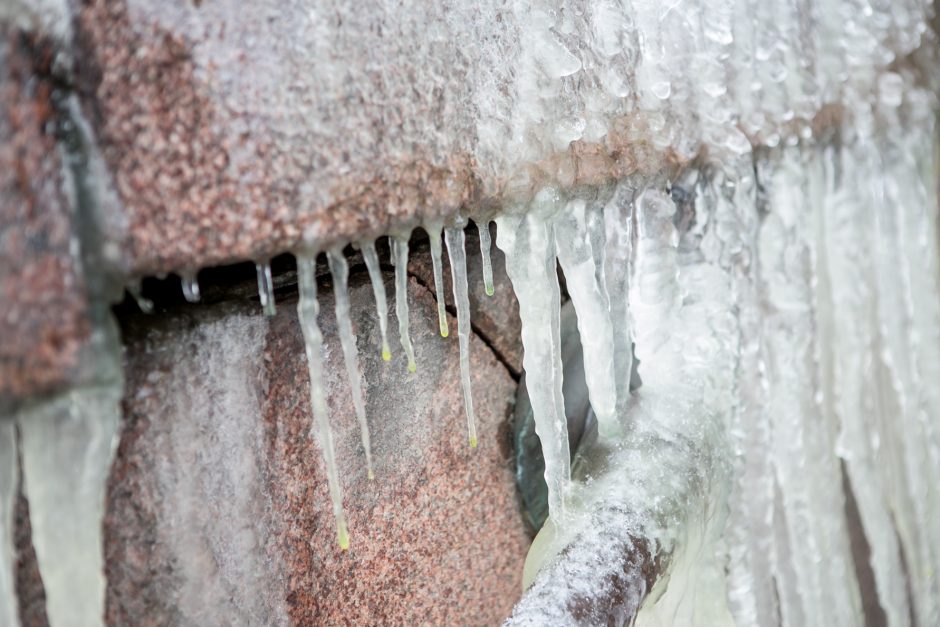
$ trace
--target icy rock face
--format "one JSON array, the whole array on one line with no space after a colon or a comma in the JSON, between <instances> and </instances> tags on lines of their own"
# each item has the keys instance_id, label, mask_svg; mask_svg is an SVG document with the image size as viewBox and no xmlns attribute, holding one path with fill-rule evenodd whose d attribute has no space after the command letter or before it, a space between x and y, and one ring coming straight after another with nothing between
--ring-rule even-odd
<instances>
[{"instance_id":1,"label":"icy rock face","mask_svg":"<svg viewBox=\"0 0 940 627\"><path fill-rule=\"evenodd\" d=\"M883 69L916 49L925 33L928 4L914 0L899 6L868 6L847 0L769 5L755 0L712 0L680 5L655 1L550 1L404 3L296 0L292 2L187 1L104 0L83 4L76 19L78 56L102 72L78 74L85 105L123 205L112 218L129 226L110 230L131 272L150 273L271 255L297 246L309 231L321 248L416 226L423 220L450 219L462 205L481 217L506 200L530 200L545 186L595 185L687 162L705 147L735 154L812 135L814 126L838 116L851 97L869 97Z\"/></svg>"},{"instance_id":2,"label":"icy rock face","mask_svg":"<svg viewBox=\"0 0 940 627\"><path fill-rule=\"evenodd\" d=\"M547 463L551 450L566 463L569 452L557 429L557 378L529 384L539 434L546 449L546 476L553 499L550 520L535 542L527 569L540 572L512 619L513 625L575 621L586 609L611 603L610 580L642 595L647 593L645 574L628 562L606 565L593 538L602 533L630 539L659 558L662 575L637 618L637 624L856 625L864 620L857 572L871 569L879 605L889 625L932 624L938 620L940 557L937 541L940 405L933 381L940 366L936 98L905 75L888 73L880 79L875 102L856 102L849 108L852 118L822 141L802 141L722 161L702 160L673 179L631 179L604 195L553 195L549 212L543 202L500 218L498 245L506 251L508 272L520 297L525 355L555 353L559 336L542 306L537 317L525 305L536 280L517 269L553 266L550 243L566 233L585 202L610 216L604 227L608 241L627 233L626 265L595 263L597 286L588 300L569 288L581 323L606 310L614 328L629 328L641 366L643 387L620 403L623 437L602 437L593 451L579 453L581 468L569 484L565 465ZM844 465L871 551L869 556L852 551L843 488ZM604 308L613 286L627 285L628 301ZM591 367L609 375L608 359L586 359L589 391ZM575 232L590 241L592 228L586 220ZM558 245L558 258L570 282L564 246ZM593 323L589 332L606 336L608 325ZM579 279L581 291L593 282L588 272ZM621 376L615 388L619 395L629 388Z\"/></svg>"}]
</instances>

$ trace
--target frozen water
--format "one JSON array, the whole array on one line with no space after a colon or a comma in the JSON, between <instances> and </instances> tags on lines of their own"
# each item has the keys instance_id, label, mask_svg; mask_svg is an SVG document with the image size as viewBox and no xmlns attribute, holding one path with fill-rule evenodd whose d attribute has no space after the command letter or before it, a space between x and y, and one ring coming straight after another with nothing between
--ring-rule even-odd
<instances>
[{"instance_id":1,"label":"frozen water","mask_svg":"<svg viewBox=\"0 0 940 627\"><path fill-rule=\"evenodd\" d=\"M317 302L316 259L315 255L299 254L297 258L299 292L298 315L304 337L311 392L311 407L316 430L311 429L311 435L315 436L322 450L327 473L329 489L335 518L338 544L344 550L349 548L349 538L342 500L342 495L339 480L339 469L336 464L326 391L323 384L322 367L322 336L317 319L320 310Z\"/></svg>"},{"instance_id":2,"label":"frozen water","mask_svg":"<svg viewBox=\"0 0 940 627\"><path fill-rule=\"evenodd\" d=\"M399 323L399 331L400 341L407 358L407 370L413 374L417 369L413 347L411 342L409 329L408 280L407 269L409 249L408 239L404 237L394 237L390 239L392 260L395 266L396 313Z\"/></svg>"},{"instance_id":3,"label":"frozen water","mask_svg":"<svg viewBox=\"0 0 940 627\"><path fill-rule=\"evenodd\" d=\"M14 510L17 493L18 470L15 423L12 419L0 416L0 624L13 626L18 624L18 602L15 589L14 572L16 557L14 541Z\"/></svg>"},{"instance_id":4,"label":"frozen water","mask_svg":"<svg viewBox=\"0 0 940 627\"><path fill-rule=\"evenodd\" d=\"M50 624L66 626L103 625L105 598L105 581L102 533L106 482L117 443L121 389L120 385L101 385L74 390L21 412L18 417L21 438L24 490L29 503L32 540L46 596L46 611Z\"/></svg>"},{"instance_id":5,"label":"frozen water","mask_svg":"<svg viewBox=\"0 0 940 627\"><path fill-rule=\"evenodd\" d=\"M468 435L471 448L477 448L477 437L471 386L471 377L469 356L470 332L470 317L467 270L464 232L462 228L450 228L445 231L445 235L452 274L454 297L457 309L461 381L468 427Z\"/></svg>"},{"instance_id":6,"label":"frozen water","mask_svg":"<svg viewBox=\"0 0 940 627\"><path fill-rule=\"evenodd\" d=\"M328 262L334 283L335 310L339 335L352 396L353 403L360 429L362 445L366 456L367 474L370 479L374 478L369 427L366 416L359 371L358 353L355 334L352 327L348 289L348 265L340 247L327 252Z\"/></svg>"},{"instance_id":7,"label":"frozen water","mask_svg":"<svg viewBox=\"0 0 940 627\"><path fill-rule=\"evenodd\" d=\"M256 262L256 270L260 302L265 315L273 317L276 313L276 308L275 299L273 291L273 284L271 267L269 261Z\"/></svg>"},{"instance_id":8,"label":"frozen water","mask_svg":"<svg viewBox=\"0 0 940 627\"><path fill-rule=\"evenodd\" d=\"M388 308L384 282L382 278L380 265L374 242L361 243L361 248L364 260L366 264L372 285L376 304L379 323L381 342L381 353L384 361L390 361L391 353L387 337L388 319Z\"/></svg>"}]
</instances>

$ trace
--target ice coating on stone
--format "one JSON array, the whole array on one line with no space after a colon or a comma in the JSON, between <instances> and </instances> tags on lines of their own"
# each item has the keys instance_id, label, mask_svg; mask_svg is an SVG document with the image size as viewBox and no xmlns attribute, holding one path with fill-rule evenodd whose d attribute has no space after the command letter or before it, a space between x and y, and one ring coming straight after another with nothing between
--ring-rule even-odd
<instances>
[{"instance_id":1,"label":"ice coating on stone","mask_svg":"<svg viewBox=\"0 0 940 627\"><path fill-rule=\"evenodd\" d=\"M384 361L388 361L392 358L387 336L388 320L388 308L384 282L382 278L380 265L374 242L370 241L361 244L362 254L368 270L376 303L379 323L381 342L381 353Z\"/></svg>"},{"instance_id":2,"label":"ice coating on stone","mask_svg":"<svg viewBox=\"0 0 940 627\"><path fill-rule=\"evenodd\" d=\"M190 303L195 303L199 302L201 295L196 271L191 272L187 271L181 275L181 285L183 294L186 301Z\"/></svg>"},{"instance_id":3,"label":"ice coating on stone","mask_svg":"<svg viewBox=\"0 0 940 627\"><path fill-rule=\"evenodd\" d=\"M626 237L629 303L644 384L625 405L629 431L612 452L587 453L572 489L566 519L533 545L533 551L563 556L543 567L529 594L534 599L580 598L605 603L604 585L577 590L577 574L590 581L593 566L603 568L586 537L606 533L596 513L614 508L624 517L604 523L655 548L669 576L659 582L635 624L857 625L865 621L858 572L872 569L879 603L889 625L934 624L938 615L940 556L936 525L940 452L938 393L931 384L940 365L937 230L936 98L905 78L901 104L894 78L889 77L886 96L860 105L855 123L846 122L833 143L798 142L755 154L734 152L686 171L670 183L654 178L622 181L605 210L606 238ZM869 564L853 546L843 484L851 487L870 551ZM527 594L516 613L521 625L558 622L559 605L550 605L541 616ZM635 219L624 224L613 218L631 208ZM507 225L513 237L527 217ZM520 297L523 326L532 323Z\"/></svg>"},{"instance_id":4,"label":"ice coating on stone","mask_svg":"<svg viewBox=\"0 0 940 627\"><path fill-rule=\"evenodd\" d=\"M336 525L338 545L344 550L349 549L349 538L342 500L342 495L339 479L339 470L336 463L326 392L323 384L322 369L322 336L317 319L320 310L317 302L316 259L315 255L297 254L298 284L300 296L298 304L298 316L303 334L310 381L311 399L311 407L314 423L311 427L311 436L316 438L321 448L325 463L329 489Z\"/></svg>"},{"instance_id":5,"label":"ice coating on stone","mask_svg":"<svg viewBox=\"0 0 940 627\"><path fill-rule=\"evenodd\" d=\"M266 316L274 316L276 313L276 308L275 299L273 291L273 282L270 262L266 260L262 262L256 262L256 269L259 297L262 308Z\"/></svg>"},{"instance_id":6,"label":"ice coating on stone","mask_svg":"<svg viewBox=\"0 0 940 627\"><path fill-rule=\"evenodd\" d=\"M592 407L597 418L600 437L617 438L621 430L616 414L618 387L614 365L615 350L609 300L604 275L604 248L606 241L604 226L603 202L593 201L590 205L583 199L577 198L569 201L554 220L555 240L558 260L564 272L569 293L576 309L585 362L591 364L585 372ZM629 385L621 390L629 390Z\"/></svg>"},{"instance_id":7,"label":"ice coating on stone","mask_svg":"<svg viewBox=\"0 0 940 627\"><path fill-rule=\"evenodd\" d=\"M407 269L409 246L407 238L390 237L392 261L395 267L396 307L396 314L399 324L399 335L401 344L407 358L407 370L413 374L417 369L414 352L410 337L409 326L409 320L408 291L407 286L408 280Z\"/></svg>"},{"instance_id":8,"label":"ice coating on stone","mask_svg":"<svg viewBox=\"0 0 940 627\"><path fill-rule=\"evenodd\" d=\"M494 295L494 288L491 257L491 245L490 227L491 221L488 220L481 223L477 223L481 251L482 265L485 293L489 296Z\"/></svg>"},{"instance_id":9,"label":"ice coating on stone","mask_svg":"<svg viewBox=\"0 0 940 627\"><path fill-rule=\"evenodd\" d=\"M507 272L519 302L524 352L523 363L526 373L529 396L545 462L545 477L548 488L549 516L559 516L563 512L570 479L570 454L562 388L562 374L560 336L560 292L556 270L554 234L546 216L557 210L557 200L549 190L537 200L538 205L519 208L520 212L507 212L497 218L497 245L505 254Z\"/></svg>"},{"instance_id":10,"label":"ice coating on stone","mask_svg":"<svg viewBox=\"0 0 940 627\"><path fill-rule=\"evenodd\" d=\"M452 280L454 295L457 311L460 360L461 382L468 428L469 443L472 448L476 448L478 442L472 396L470 362L470 320L469 297L465 242L465 235L462 227L445 229L445 236L452 275Z\"/></svg>"},{"instance_id":11,"label":"ice coating on stone","mask_svg":"<svg viewBox=\"0 0 940 627\"><path fill-rule=\"evenodd\" d=\"M426 230L429 236L430 248L435 285L435 289L438 311L438 316L440 333L442 337L447 337L449 333L447 319L442 268L442 254L441 231L443 227L441 223L437 223L427 226Z\"/></svg>"},{"instance_id":12,"label":"ice coating on stone","mask_svg":"<svg viewBox=\"0 0 940 627\"><path fill-rule=\"evenodd\" d=\"M334 284L335 309L339 336L343 352L353 403L360 429L361 439L366 458L368 478L374 478L369 427L367 422L360 378L356 337L352 327L348 289L348 265L341 248L328 250L327 257Z\"/></svg>"},{"instance_id":13,"label":"ice coating on stone","mask_svg":"<svg viewBox=\"0 0 940 627\"><path fill-rule=\"evenodd\" d=\"M14 420L0 416L0 624L12 626L19 625L18 602L15 587L15 573L16 553L14 541L14 511L17 493L18 469L15 424Z\"/></svg>"},{"instance_id":14,"label":"ice coating on stone","mask_svg":"<svg viewBox=\"0 0 940 627\"><path fill-rule=\"evenodd\" d=\"M83 626L104 624L105 582L102 530L106 482L117 443L121 392L121 385L99 385L74 390L23 411L18 415L21 443L24 491L29 503L32 540L46 596L46 611L50 624Z\"/></svg>"}]
</instances>

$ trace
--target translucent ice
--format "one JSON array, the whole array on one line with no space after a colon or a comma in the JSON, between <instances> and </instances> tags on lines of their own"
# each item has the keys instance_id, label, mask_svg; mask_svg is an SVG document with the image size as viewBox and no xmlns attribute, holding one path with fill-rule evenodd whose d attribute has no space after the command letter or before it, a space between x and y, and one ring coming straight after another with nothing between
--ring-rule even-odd
<instances>
[{"instance_id":1,"label":"translucent ice","mask_svg":"<svg viewBox=\"0 0 940 627\"><path fill-rule=\"evenodd\" d=\"M331 427L329 421L329 412L322 374L322 336L317 319L320 310L317 302L316 259L314 255L301 254L297 256L300 299L298 303L298 316L304 337L311 392L311 407L315 423L316 429L311 428L311 434L316 436L322 450L327 473L328 483L336 523L337 539L340 547L345 550L349 548L349 538L342 500L342 495L339 480L339 469L336 463Z\"/></svg>"},{"instance_id":2,"label":"translucent ice","mask_svg":"<svg viewBox=\"0 0 940 627\"><path fill-rule=\"evenodd\" d=\"M460 360L461 382L467 420L469 441L471 448L475 448L477 443L476 423L474 413L472 396L469 347L470 341L470 319L465 241L463 228L446 228L445 235L451 268L455 302L457 307L459 349L460 353Z\"/></svg>"}]
</instances>

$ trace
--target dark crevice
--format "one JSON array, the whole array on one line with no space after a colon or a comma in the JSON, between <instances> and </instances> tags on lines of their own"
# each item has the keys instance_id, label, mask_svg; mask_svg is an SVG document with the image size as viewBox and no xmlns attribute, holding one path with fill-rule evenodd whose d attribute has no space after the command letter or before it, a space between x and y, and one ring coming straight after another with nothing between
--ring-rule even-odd
<instances>
[{"instance_id":1,"label":"dark crevice","mask_svg":"<svg viewBox=\"0 0 940 627\"><path fill-rule=\"evenodd\" d=\"M198 273L201 296L199 303L191 304L184 299L179 276L174 274L163 277L146 277L140 281L141 295L154 303L154 316L183 308L237 301L251 301L260 304L254 262L243 262L225 266L205 268ZM270 260L276 301L298 294L296 260L293 254L282 254ZM471 330L490 350L517 384L521 374L483 331L471 321ZM129 292L125 291L123 300L112 308L119 321L140 315L140 309ZM350 279L368 271L360 251L348 245L344 251L349 268ZM390 262L388 237L382 237L375 242L383 274L394 274L395 268ZM410 256L430 254L427 235L418 229L410 241ZM317 256L317 278L320 288L332 290L332 278L323 254ZM429 292L437 303L436 290L418 275L409 271L408 275ZM444 304L448 313L456 319L456 307Z\"/></svg>"},{"instance_id":2,"label":"dark crevice","mask_svg":"<svg viewBox=\"0 0 940 627\"><path fill-rule=\"evenodd\" d=\"M879 603L875 578L871 563L871 548L863 528L858 507L844 461L841 464L842 486L845 497L844 508L853 560L861 597L864 617L865 627L881 627L887 624L887 617L883 608Z\"/></svg>"}]
</instances>

